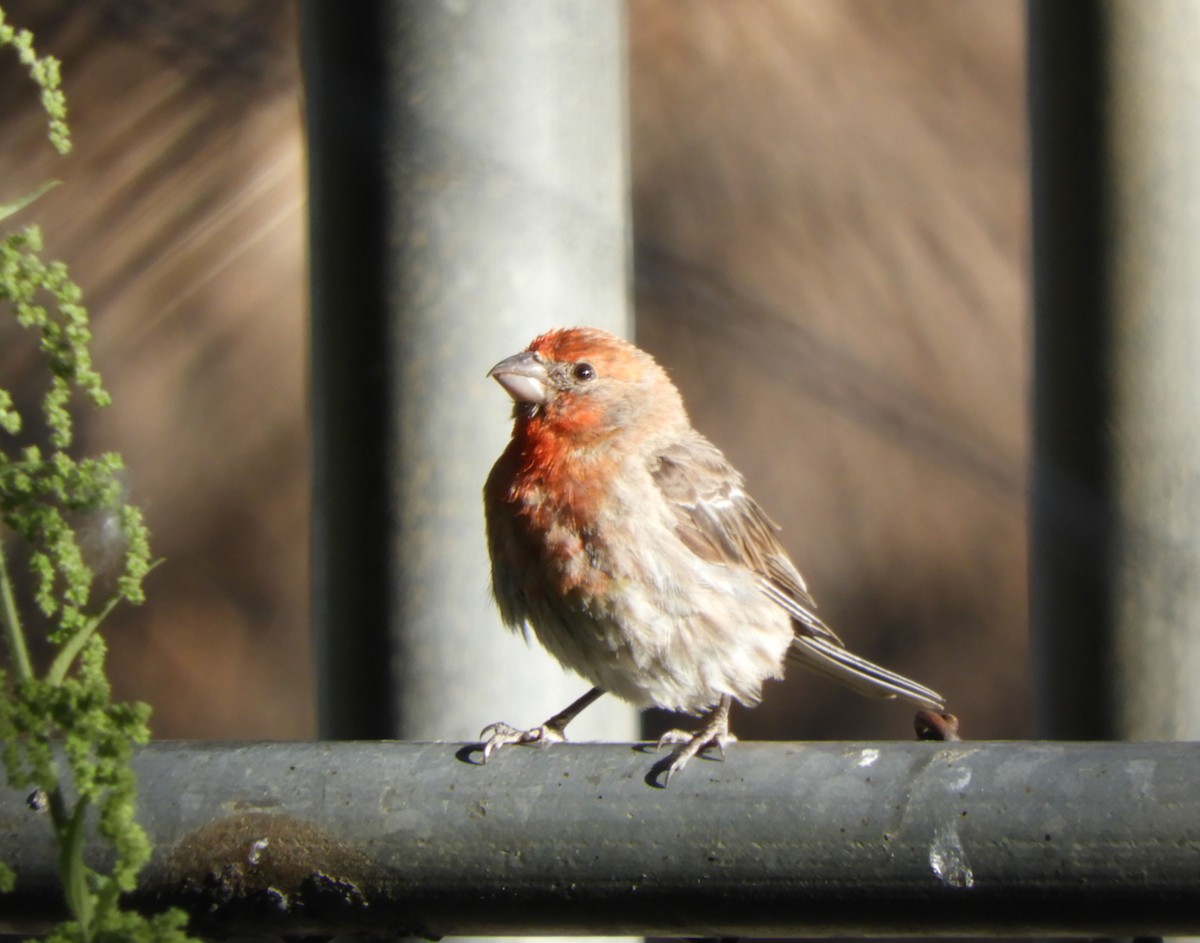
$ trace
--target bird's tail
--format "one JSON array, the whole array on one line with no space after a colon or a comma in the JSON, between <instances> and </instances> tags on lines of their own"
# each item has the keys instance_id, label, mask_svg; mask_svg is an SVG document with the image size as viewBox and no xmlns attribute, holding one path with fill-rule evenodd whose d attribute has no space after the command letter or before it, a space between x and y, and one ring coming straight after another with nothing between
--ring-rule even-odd
<instances>
[{"instance_id":1,"label":"bird's tail","mask_svg":"<svg viewBox=\"0 0 1200 943\"><path fill-rule=\"evenodd\" d=\"M944 698L936 692L914 681L882 667L854 654L835 642L824 638L806 635L794 637L789 653L789 657L842 683L864 695L889 698L898 697L920 707L941 711L944 707Z\"/></svg>"}]
</instances>

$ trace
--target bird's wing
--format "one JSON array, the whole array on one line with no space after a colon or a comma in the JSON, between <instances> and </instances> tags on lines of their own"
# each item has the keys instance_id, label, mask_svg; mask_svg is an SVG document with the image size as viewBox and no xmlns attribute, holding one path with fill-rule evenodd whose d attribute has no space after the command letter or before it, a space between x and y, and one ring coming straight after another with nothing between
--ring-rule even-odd
<instances>
[{"instance_id":1,"label":"bird's wing","mask_svg":"<svg viewBox=\"0 0 1200 943\"><path fill-rule=\"evenodd\" d=\"M746 567L755 574L763 591L792 616L795 635L788 656L867 695L901 698L918 706L941 710L944 699L933 690L848 651L836 634L815 615L815 605L804 583L776 536L777 527L744 489L744 480L718 449L698 434L660 452L650 466L651 475L676 514L676 530L683 543L700 557L715 564Z\"/></svg>"},{"instance_id":2,"label":"bird's wing","mask_svg":"<svg viewBox=\"0 0 1200 943\"><path fill-rule=\"evenodd\" d=\"M658 451L649 469L657 486L676 514L676 533L688 548L710 563L747 568L755 574L763 591L794 618L797 632L842 645L840 639L815 614L816 605L777 536L777 526L745 491L743 478L716 447L698 434Z\"/></svg>"}]
</instances>

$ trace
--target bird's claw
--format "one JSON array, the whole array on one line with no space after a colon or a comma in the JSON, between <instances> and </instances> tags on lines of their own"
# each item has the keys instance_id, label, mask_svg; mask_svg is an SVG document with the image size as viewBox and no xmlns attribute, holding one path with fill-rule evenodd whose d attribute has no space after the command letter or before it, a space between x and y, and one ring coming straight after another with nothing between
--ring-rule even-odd
<instances>
[{"instance_id":1,"label":"bird's claw","mask_svg":"<svg viewBox=\"0 0 1200 943\"><path fill-rule=\"evenodd\" d=\"M493 753L502 747L511 744L529 744L546 745L557 742L565 742L566 738L563 731L550 725L545 724L526 730L521 730L501 721L489 725L482 730L479 736L483 743L482 752L482 759L485 764Z\"/></svg>"},{"instance_id":2,"label":"bird's claw","mask_svg":"<svg viewBox=\"0 0 1200 943\"><path fill-rule=\"evenodd\" d=\"M725 747L737 741L737 737L726 729L710 729L706 728L694 733L679 729L669 731L662 735L658 741L656 749L660 750L665 745L684 745L672 758L664 774L664 782L669 783L672 776L682 770L690 759L711 748L716 748L722 760L725 760Z\"/></svg>"}]
</instances>

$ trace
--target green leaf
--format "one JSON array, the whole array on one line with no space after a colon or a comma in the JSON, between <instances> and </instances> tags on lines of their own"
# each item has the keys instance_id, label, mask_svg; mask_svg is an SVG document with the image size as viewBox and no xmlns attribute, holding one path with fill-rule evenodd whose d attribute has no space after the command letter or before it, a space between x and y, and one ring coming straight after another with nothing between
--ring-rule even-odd
<instances>
[{"instance_id":1,"label":"green leaf","mask_svg":"<svg viewBox=\"0 0 1200 943\"><path fill-rule=\"evenodd\" d=\"M90 939L90 928L94 910L94 901L87 882L87 869L83 859L86 817L90 804L80 799L76 804L62 840L60 864L66 901L79 924L84 939Z\"/></svg>"},{"instance_id":2,"label":"green leaf","mask_svg":"<svg viewBox=\"0 0 1200 943\"><path fill-rule=\"evenodd\" d=\"M99 613L87 619L84 623L60 648L45 676L45 680L52 685L58 685L62 683L79 653L103 620L121 602L121 597L113 596Z\"/></svg>"}]
</instances>

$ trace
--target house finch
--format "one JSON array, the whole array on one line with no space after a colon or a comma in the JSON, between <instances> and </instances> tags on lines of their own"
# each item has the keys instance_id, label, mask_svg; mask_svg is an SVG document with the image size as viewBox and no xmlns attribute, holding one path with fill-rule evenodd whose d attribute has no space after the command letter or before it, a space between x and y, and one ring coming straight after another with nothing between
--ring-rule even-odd
<instances>
[{"instance_id":1,"label":"house finch","mask_svg":"<svg viewBox=\"0 0 1200 943\"><path fill-rule=\"evenodd\" d=\"M667 770L667 779L701 751L730 743L729 712L732 701L756 705L764 680L781 677L786 656L831 676L864 694L901 698L923 708L941 710L944 699L930 689L852 654L819 618L803 580L776 537L776 526L744 489L743 479L717 448L691 426L678 390L651 355L597 328L551 330L489 371L515 401L513 437L487 477L484 500L494 596L504 623L515 630L527 626L556 659L594 685L587 694L541 725L525 731L500 722L482 730L484 760L505 744L563 741L566 724L606 691L641 708L653 706L705 716L698 732L670 731L658 744L682 744Z\"/></svg>"}]
</instances>

